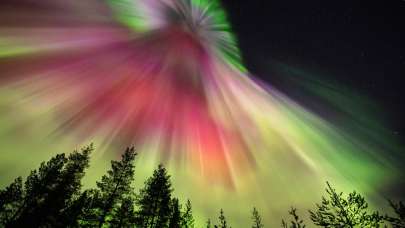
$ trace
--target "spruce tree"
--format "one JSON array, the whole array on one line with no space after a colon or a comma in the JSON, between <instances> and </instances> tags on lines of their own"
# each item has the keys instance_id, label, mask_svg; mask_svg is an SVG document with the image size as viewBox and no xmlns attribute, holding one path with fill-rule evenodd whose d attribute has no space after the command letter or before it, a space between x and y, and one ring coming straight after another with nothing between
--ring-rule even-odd
<instances>
[{"instance_id":1,"label":"spruce tree","mask_svg":"<svg viewBox=\"0 0 405 228\"><path fill-rule=\"evenodd\" d=\"M186 206L185 210L182 215L181 224L183 228L193 228L194 226L194 221L195 223L192 213L192 208L191 201L187 199Z\"/></svg>"},{"instance_id":2,"label":"spruce tree","mask_svg":"<svg viewBox=\"0 0 405 228\"><path fill-rule=\"evenodd\" d=\"M137 213L137 223L139 227L162 228L167 227L171 212L170 209L171 194L172 190L171 186L170 177L167 173L166 169L160 164L154 172L152 177L148 178L143 189L141 189L138 198L137 202L139 209Z\"/></svg>"},{"instance_id":3,"label":"spruce tree","mask_svg":"<svg viewBox=\"0 0 405 228\"><path fill-rule=\"evenodd\" d=\"M329 183L327 183L326 191L328 195L328 198L322 197L322 201L321 204L317 204L317 209L314 211L310 211L310 218L316 225L324 227L340 227L344 228L359 227L379 227L383 221L383 217L376 212L368 213L367 209L368 205L364 198L359 194L355 192L350 193L347 198L343 198L343 193L337 193L336 190L331 187Z\"/></svg>"},{"instance_id":4,"label":"spruce tree","mask_svg":"<svg viewBox=\"0 0 405 228\"><path fill-rule=\"evenodd\" d=\"M131 195L133 189L132 189L131 185L134 179L134 162L136 155L134 147L127 148L122 155L120 161L111 161L111 169L107 171L107 174L103 175L100 181L97 182L97 189L91 191L90 201L82 220L80 223L84 226L95 226L102 227L103 225L110 226L110 221L113 215L112 213L115 208L123 204L125 198Z\"/></svg>"},{"instance_id":5,"label":"spruce tree","mask_svg":"<svg viewBox=\"0 0 405 228\"><path fill-rule=\"evenodd\" d=\"M264 226L262 222L261 216L260 215L257 209L254 206L252 213L252 217L253 223L252 228L263 228Z\"/></svg>"},{"instance_id":6,"label":"spruce tree","mask_svg":"<svg viewBox=\"0 0 405 228\"><path fill-rule=\"evenodd\" d=\"M178 228L182 227L181 220L181 204L180 206L179 201L177 198L173 198L171 202L171 214L169 222L169 228Z\"/></svg>"},{"instance_id":7,"label":"spruce tree","mask_svg":"<svg viewBox=\"0 0 405 228\"><path fill-rule=\"evenodd\" d=\"M303 221L298 215L297 213L297 209L293 207L292 207L289 213L293 218L293 220L289 222L291 223L289 224L283 220L282 221L282 227L285 228L305 228L306 226Z\"/></svg>"},{"instance_id":8,"label":"spruce tree","mask_svg":"<svg viewBox=\"0 0 405 228\"><path fill-rule=\"evenodd\" d=\"M228 224L227 223L225 215L224 217L224 212L222 208L220 211L220 214L218 218L219 220L219 224L214 226L217 228L217 227L220 228L228 228ZM231 228L230 225L229 228Z\"/></svg>"}]
</instances>

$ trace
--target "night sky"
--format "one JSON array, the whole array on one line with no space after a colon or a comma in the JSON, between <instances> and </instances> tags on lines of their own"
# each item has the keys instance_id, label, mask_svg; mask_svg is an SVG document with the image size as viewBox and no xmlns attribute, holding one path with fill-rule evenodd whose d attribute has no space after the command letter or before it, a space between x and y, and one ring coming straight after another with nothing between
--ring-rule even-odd
<instances>
[{"instance_id":1,"label":"night sky","mask_svg":"<svg viewBox=\"0 0 405 228\"><path fill-rule=\"evenodd\" d=\"M248 226L250 208L255 205L262 214L266 224L277 226L291 205L305 211L321 198L327 180L340 191L348 192L354 189L370 200L370 205L384 209L387 205L386 198L404 200L405 184L403 166L405 159L405 110L404 93L405 54L404 47L405 0L377 1L275 0L221 0L231 23L230 29L221 7L208 1L173 0L172 5L150 0L79 1L52 0L2 0L0 6L0 177L0 187L5 186L17 176L25 176L40 163L61 152L68 152L94 141L96 147L90 167L82 185L91 189L127 145L135 145L140 154L137 159L135 185L138 189L159 163L164 163L172 177L172 185L180 199L191 199L198 224L204 224L207 218L217 218L219 209L223 208L232 225ZM239 64L239 46L241 50L244 64ZM209 20L200 20L205 13ZM234 32L238 43L235 47Z\"/></svg>"},{"instance_id":2,"label":"night sky","mask_svg":"<svg viewBox=\"0 0 405 228\"><path fill-rule=\"evenodd\" d=\"M258 0L223 0L224 4L227 9L234 29L237 34L245 62L251 72L298 100L302 94L299 87L291 88L283 78L285 73L278 70L276 63L282 63L309 72L313 72L323 77L327 80L334 80L369 98L382 108L383 119L390 129L393 135L405 140L405 117L404 87L405 57L403 40L405 40L404 28L405 16L405 1L396 0L388 1L318 1L312 0L306 1L288 0L280 1Z\"/></svg>"}]
</instances>

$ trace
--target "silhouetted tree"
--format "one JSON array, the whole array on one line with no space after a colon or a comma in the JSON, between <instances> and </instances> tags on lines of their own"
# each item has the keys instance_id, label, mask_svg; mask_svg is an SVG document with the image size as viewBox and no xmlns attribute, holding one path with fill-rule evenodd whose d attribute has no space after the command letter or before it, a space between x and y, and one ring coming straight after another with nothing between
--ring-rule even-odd
<instances>
[{"instance_id":1,"label":"silhouetted tree","mask_svg":"<svg viewBox=\"0 0 405 228\"><path fill-rule=\"evenodd\" d=\"M12 221L13 217L21 206L23 199L23 188L22 179L23 178L19 177L15 179L13 183L8 186L3 190L0 190L0 220L1 224L0 226L4 226Z\"/></svg>"},{"instance_id":2,"label":"silhouetted tree","mask_svg":"<svg viewBox=\"0 0 405 228\"><path fill-rule=\"evenodd\" d=\"M257 209L254 206L252 213L252 217L253 223L252 228L263 228L264 226L262 222L261 216L260 215Z\"/></svg>"},{"instance_id":3,"label":"silhouetted tree","mask_svg":"<svg viewBox=\"0 0 405 228\"><path fill-rule=\"evenodd\" d=\"M383 221L383 217L378 214L378 212L374 212L370 214L367 211L368 205L364 198L359 194L355 192L350 193L346 200L343 196L343 193L337 193L335 189L334 190L327 181L327 186L326 191L328 195L328 198L322 197L322 201L321 204L317 204L317 211L310 211L310 217L313 222L317 225L324 227L379 227Z\"/></svg>"},{"instance_id":4,"label":"silhouetted tree","mask_svg":"<svg viewBox=\"0 0 405 228\"><path fill-rule=\"evenodd\" d=\"M154 171L153 176L148 179L145 183L144 188L140 190L137 202L139 207L139 211L137 213L137 220L138 226L154 228L154 227L159 228L167 227L169 218L171 214L170 205L172 188L171 187L170 177L167 173L166 169L160 164L157 169Z\"/></svg>"},{"instance_id":5,"label":"silhouetted tree","mask_svg":"<svg viewBox=\"0 0 405 228\"><path fill-rule=\"evenodd\" d=\"M171 198L172 189L170 179L165 168L160 164L152 176L145 181L145 185L135 197L131 184L134 178L134 162L136 155L134 148L127 148L120 161L111 161L111 168L97 184L97 188L81 191L81 181L89 164L90 153L93 149L92 145L84 148L79 152L75 151L67 156L60 154L53 157L47 162L43 162L37 170L33 170L23 183L22 177L18 177L8 186L0 191L0 227L103 227L188 228L194 227L191 202L187 201L183 210L177 198ZM351 193L345 198L342 193L337 193L327 181L326 197L322 197L321 203L316 205L316 210L310 211L310 217L315 225L329 228L374 227L380 227L384 221L391 224L392 228L405 228L405 207L402 202L396 203L389 201L391 206L394 210L395 216L381 216L376 212L367 212L368 204L362 196L355 192ZM293 219L288 223L282 220L282 227L287 228L305 228L304 221L298 217L296 208L292 208L289 212ZM262 219L257 209L253 207L252 216L253 223L252 228L263 228ZM223 210L221 208L218 223L215 228L229 228ZM213 227L209 218L205 226L209 228Z\"/></svg>"},{"instance_id":6,"label":"silhouetted tree","mask_svg":"<svg viewBox=\"0 0 405 228\"><path fill-rule=\"evenodd\" d=\"M389 201L391 207L393 208L396 215L397 216L393 217L386 215L385 218L392 226L394 228L405 228L405 205L401 202L397 203L397 204L391 201Z\"/></svg>"},{"instance_id":7,"label":"silhouetted tree","mask_svg":"<svg viewBox=\"0 0 405 228\"><path fill-rule=\"evenodd\" d=\"M62 223L63 223L65 227L78 227L83 224L80 223L83 217L86 213L86 211L89 207L91 200L91 190L86 190L78 196L77 196L73 198L71 203L65 208L61 217Z\"/></svg>"},{"instance_id":8,"label":"silhouetted tree","mask_svg":"<svg viewBox=\"0 0 405 228\"><path fill-rule=\"evenodd\" d=\"M10 219L10 223L5 226L16 227L25 227L29 226L36 227L40 225L42 218L37 217L44 209L44 204L47 200L48 195L53 192L58 184L59 178L62 172L63 167L67 160L64 154L58 154L46 163L42 162L38 170L33 170L27 178L24 185L23 198L15 212Z\"/></svg>"},{"instance_id":9,"label":"silhouetted tree","mask_svg":"<svg viewBox=\"0 0 405 228\"><path fill-rule=\"evenodd\" d=\"M111 169L107 171L107 174L102 176L101 181L97 182L97 189L91 191L88 207L85 214L82 218L81 224L87 226L96 226L101 227L105 224L111 226L110 220L114 220L112 217L112 213L115 208L126 204L125 199L130 196L133 190L131 186L132 182L134 179L134 162L136 155L134 147L127 148L122 155L120 161L111 161Z\"/></svg>"},{"instance_id":10,"label":"silhouetted tree","mask_svg":"<svg viewBox=\"0 0 405 228\"><path fill-rule=\"evenodd\" d=\"M38 170L33 170L26 180L22 199L17 209L6 226L14 227L27 227L50 226L63 226L63 212L74 196L80 194L81 184L81 180L84 175L85 170L89 164L89 156L94 147L90 146L82 149L81 153L75 151L66 158L64 154L59 154L52 158L46 163L42 163Z\"/></svg>"},{"instance_id":11,"label":"silhouetted tree","mask_svg":"<svg viewBox=\"0 0 405 228\"><path fill-rule=\"evenodd\" d=\"M77 202L77 203L85 206L81 209L83 209L81 214L78 215L78 219L77 223L82 227L94 227L98 226L100 212L104 205L103 202L100 191L99 189L89 189L84 192L83 192L81 197L81 201Z\"/></svg>"},{"instance_id":12,"label":"silhouetted tree","mask_svg":"<svg viewBox=\"0 0 405 228\"><path fill-rule=\"evenodd\" d=\"M228 226L226 219L224 215L224 212L222 208L220 211L220 214L218 218L219 220L219 224L214 226L214 227L219 228L227 228ZM231 228L230 225L229 228Z\"/></svg>"},{"instance_id":13,"label":"silhouetted tree","mask_svg":"<svg viewBox=\"0 0 405 228\"><path fill-rule=\"evenodd\" d=\"M289 213L293 218L293 220L289 222L291 223L289 224L283 220L282 221L282 227L285 228L304 228L306 227L302 219L301 220L297 213L297 209L293 207L292 207Z\"/></svg>"},{"instance_id":14,"label":"silhouetted tree","mask_svg":"<svg viewBox=\"0 0 405 228\"><path fill-rule=\"evenodd\" d=\"M68 218L67 215L72 216L72 214L67 212L74 206L75 210L80 210L79 205L77 199L80 200L82 199L81 194L81 188L82 186L81 181L85 174L85 171L89 166L90 153L94 150L92 143L91 145L82 149L81 154L76 151L70 154L69 155L63 171L60 177L61 179L58 186L56 187L54 192L48 196L48 202L42 216L47 218L46 224L42 225L53 226L66 226L66 222L72 217Z\"/></svg>"},{"instance_id":15,"label":"silhouetted tree","mask_svg":"<svg viewBox=\"0 0 405 228\"><path fill-rule=\"evenodd\" d=\"M188 199L186 203L185 207L186 206L185 210L182 215L181 223L181 227L186 228L193 228L194 226L194 221L195 223L192 213L192 207L190 199L189 201Z\"/></svg>"},{"instance_id":16,"label":"silhouetted tree","mask_svg":"<svg viewBox=\"0 0 405 228\"><path fill-rule=\"evenodd\" d=\"M173 198L171 204L171 215L169 223L169 228L178 228L182 227L181 224L181 204L180 206L179 201L177 198Z\"/></svg>"},{"instance_id":17,"label":"silhouetted tree","mask_svg":"<svg viewBox=\"0 0 405 228\"><path fill-rule=\"evenodd\" d=\"M135 216L134 201L133 197L129 196L124 198L119 206L114 208L112 214L112 218L110 222L110 226L119 228L124 227L134 227L136 218Z\"/></svg>"}]
</instances>

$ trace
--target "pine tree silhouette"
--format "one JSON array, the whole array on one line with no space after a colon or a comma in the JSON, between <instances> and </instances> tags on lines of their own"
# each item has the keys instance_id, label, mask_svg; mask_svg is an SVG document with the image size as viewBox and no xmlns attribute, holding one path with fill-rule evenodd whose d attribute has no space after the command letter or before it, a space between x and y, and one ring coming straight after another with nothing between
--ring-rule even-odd
<instances>
[{"instance_id":1,"label":"pine tree silhouette","mask_svg":"<svg viewBox=\"0 0 405 228\"><path fill-rule=\"evenodd\" d=\"M396 217L392 217L387 215L385 216L385 220L386 220L391 224L393 228L405 228L405 206L402 202L396 203L389 201L390 206L393 208L395 213L396 213Z\"/></svg>"},{"instance_id":2,"label":"pine tree silhouette","mask_svg":"<svg viewBox=\"0 0 405 228\"><path fill-rule=\"evenodd\" d=\"M70 204L64 209L62 217L62 222L63 220L64 227L78 227L83 224L79 223L82 221L83 217L86 213L86 211L90 205L91 199L90 194L91 196L91 190L86 190L78 196L77 196L72 199Z\"/></svg>"},{"instance_id":3,"label":"pine tree silhouette","mask_svg":"<svg viewBox=\"0 0 405 228\"><path fill-rule=\"evenodd\" d=\"M169 223L169 228L178 228L182 227L181 220L181 204L180 206L179 201L177 198L173 198L171 202L171 215Z\"/></svg>"},{"instance_id":4,"label":"pine tree silhouette","mask_svg":"<svg viewBox=\"0 0 405 228\"><path fill-rule=\"evenodd\" d=\"M82 149L81 154L76 151L70 154L66 163L63 171L61 175L60 183L53 193L48 196L48 200L49 202L45 208L48 210L42 211L42 216L47 218L46 225L54 227L57 226L65 226L68 220L66 212L68 212L70 206L76 206L76 210L80 210L75 203L77 196L80 200L81 190L82 185L81 181L85 174L85 171L89 166L90 153L94 150L92 143L91 145Z\"/></svg>"},{"instance_id":5,"label":"pine tree silhouette","mask_svg":"<svg viewBox=\"0 0 405 228\"><path fill-rule=\"evenodd\" d=\"M224 217L224 212L222 208L220 211L220 214L218 218L219 220L219 224L214 226L216 228L228 228L228 225L226 219L225 215ZM231 228L231 226L229 226L229 228Z\"/></svg>"},{"instance_id":6,"label":"pine tree silhouette","mask_svg":"<svg viewBox=\"0 0 405 228\"><path fill-rule=\"evenodd\" d=\"M260 215L257 209L254 206L252 213L252 217L253 223L252 228L263 228L264 226L262 222L261 216Z\"/></svg>"},{"instance_id":7,"label":"pine tree silhouette","mask_svg":"<svg viewBox=\"0 0 405 228\"><path fill-rule=\"evenodd\" d=\"M328 198L322 197L322 201L321 204L317 204L317 211L310 211L310 218L316 225L324 227L340 227L344 228L355 227L379 227L383 221L383 216L381 216L376 212L372 212L371 214L367 212L368 205L364 198L359 194L355 192L350 193L346 200L343 196L343 193L337 193L335 189L334 190L327 181L327 186L326 191L328 195Z\"/></svg>"},{"instance_id":8,"label":"pine tree silhouette","mask_svg":"<svg viewBox=\"0 0 405 228\"><path fill-rule=\"evenodd\" d=\"M54 190L55 186L57 186L59 178L62 172L62 169L67 159L64 154L59 154L52 158L46 163L43 162L38 170L33 170L27 178L24 184L24 189L22 202L20 203L18 208L12 216L9 223L5 226L16 227L26 227L28 226L37 227L40 225L42 218L36 216L44 209L44 203L47 199L48 195Z\"/></svg>"},{"instance_id":9,"label":"pine tree silhouette","mask_svg":"<svg viewBox=\"0 0 405 228\"><path fill-rule=\"evenodd\" d=\"M148 179L145 183L144 188L140 190L137 202L139 209L137 213L137 222L138 226L142 227L159 228L167 227L171 212L170 209L171 194L172 190L171 186L170 177L167 173L166 169L160 164L157 169L154 171L153 176Z\"/></svg>"},{"instance_id":10,"label":"pine tree silhouette","mask_svg":"<svg viewBox=\"0 0 405 228\"><path fill-rule=\"evenodd\" d=\"M177 198L171 198L172 189L170 178L165 168L160 164L151 177L147 179L139 194L135 195L131 184L134 178L134 162L136 155L134 148L127 148L120 161L111 161L111 168L97 184L97 188L81 191L81 181L89 164L89 158L94 146L90 145L79 152L75 151L67 156L60 154L53 157L47 162L43 162L37 170L33 170L24 182L21 177L16 178L10 185L0 191L0 227L107 227L178 228L189 228L194 227L194 221L191 202L187 201L183 210ZM382 216L375 212L367 212L368 204L362 196L355 192L351 193L345 198L342 193L337 193L327 181L326 197L322 197L321 203L316 205L316 210L310 211L310 217L315 225L328 228L375 227L381 227L384 221L394 228L405 228L405 205L401 202L397 203L389 202L395 213L395 216ZM288 223L282 220L282 228L305 228L304 221L298 217L296 208L292 208L289 212L293 219ZM253 207L252 216L253 223L252 228L263 228L261 217L257 209ZM223 212L221 208L216 228L230 228ZM209 228L213 227L209 218L205 226Z\"/></svg>"},{"instance_id":11,"label":"pine tree silhouette","mask_svg":"<svg viewBox=\"0 0 405 228\"><path fill-rule=\"evenodd\" d=\"M195 223L192 213L192 207L190 199L189 201L188 199L186 203L185 207L186 206L185 210L182 215L181 224L183 228L193 228L194 226L194 221Z\"/></svg>"},{"instance_id":12,"label":"pine tree silhouette","mask_svg":"<svg viewBox=\"0 0 405 228\"><path fill-rule=\"evenodd\" d=\"M23 201L23 188L22 179L23 178L19 177L15 179L13 183L8 186L3 190L0 190L0 227L5 226L12 221L13 217L16 213L18 209L19 208L20 208Z\"/></svg>"},{"instance_id":13,"label":"pine tree silhouette","mask_svg":"<svg viewBox=\"0 0 405 228\"><path fill-rule=\"evenodd\" d=\"M99 217L101 213L101 209L104 206L100 191L99 189L89 189L85 191L84 191L79 199L76 200L76 204L80 205L78 206L83 206L82 209L82 213L78 214L77 217L77 222L79 226L86 227L94 227L98 226L99 218ZM72 207L71 213L75 214L74 213L73 208Z\"/></svg>"},{"instance_id":14,"label":"pine tree silhouette","mask_svg":"<svg viewBox=\"0 0 405 228\"><path fill-rule=\"evenodd\" d=\"M297 213L297 209L293 207L292 207L289 213L293 218L293 220L289 222L291 223L289 224L283 220L282 221L282 227L285 228L304 228L306 227L302 219L301 220Z\"/></svg>"},{"instance_id":15,"label":"pine tree silhouette","mask_svg":"<svg viewBox=\"0 0 405 228\"><path fill-rule=\"evenodd\" d=\"M126 227L134 227L136 219L135 215L134 202L134 198L129 196L124 198L119 206L114 208L112 214L112 218L110 222L110 226L113 227L119 228Z\"/></svg>"},{"instance_id":16,"label":"pine tree silhouette","mask_svg":"<svg viewBox=\"0 0 405 228\"><path fill-rule=\"evenodd\" d=\"M136 155L134 147L127 148L122 155L120 161L111 161L111 169L107 171L107 174L102 176L101 181L97 182L97 189L90 191L90 197L88 207L84 216L80 223L84 226L96 226L101 227L104 225L111 227L110 220L114 220L112 217L113 210L123 204L126 198L130 196L133 190L131 186L132 182L134 179L134 162Z\"/></svg>"},{"instance_id":17,"label":"pine tree silhouette","mask_svg":"<svg viewBox=\"0 0 405 228\"><path fill-rule=\"evenodd\" d=\"M24 183L25 188L22 192L21 202L17 203L18 207L5 227L28 227L51 226L63 226L63 212L67 205L71 203L71 200L75 195L80 194L81 182L85 170L89 165L89 156L94 147L90 146L82 149L81 153L75 151L66 158L64 154L59 154L52 158L46 163L42 163L38 170L33 170Z\"/></svg>"}]
</instances>

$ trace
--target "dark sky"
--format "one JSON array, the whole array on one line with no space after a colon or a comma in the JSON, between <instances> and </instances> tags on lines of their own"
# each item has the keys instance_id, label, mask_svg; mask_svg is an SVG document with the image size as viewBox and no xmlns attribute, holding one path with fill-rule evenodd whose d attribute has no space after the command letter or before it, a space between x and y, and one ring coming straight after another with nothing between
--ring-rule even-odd
<instances>
[{"instance_id":1,"label":"dark sky","mask_svg":"<svg viewBox=\"0 0 405 228\"><path fill-rule=\"evenodd\" d=\"M287 93L291 93L282 82L282 74L278 74L277 69L272 67L271 62L280 62L309 71L317 72L326 77L330 77L368 97L383 107L385 116L393 133L398 134L404 139L405 131L405 89L404 85L405 61L405 0L367 1L283 0L223 0L234 29L237 34L244 59L250 71Z\"/></svg>"}]
</instances>

